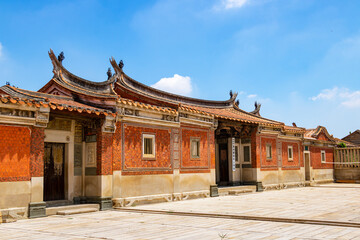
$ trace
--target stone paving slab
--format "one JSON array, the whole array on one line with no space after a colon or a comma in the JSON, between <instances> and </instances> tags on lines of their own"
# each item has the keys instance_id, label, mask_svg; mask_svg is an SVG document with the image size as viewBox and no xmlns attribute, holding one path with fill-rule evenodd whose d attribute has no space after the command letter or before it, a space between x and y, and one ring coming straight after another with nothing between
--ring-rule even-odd
<instances>
[{"instance_id":1,"label":"stone paving slab","mask_svg":"<svg viewBox=\"0 0 360 240\"><path fill-rule=\"evenodd\" d=\"M14 223L0 224L0 239L92 239L278 239L360 239L360 228L303 224L283 222L260 221L205 217L126 212L118 210L105 211L66 216L52 216L43 218L20 220ZM134 209L168 209L186 211L221 212L229 212L258 214L260 216L301 216L323 218L330 216L331 219L344 221L349 220L357 221L360 215L352 209L359 208L359 185L338 185L334 184L312 188L301 188L259 193L248 195L201 199L178 202L166 203L138 206Z\"/></svg>"},{"instance_id":2,"label":"stone paving slab","mask_svg":"<svg viewBox=\"0 0 360 240\"><path fill-rule=\"evenodd\" d=\"M130 213L113 210L108 211L89 213L70 216L52 216L40 219L35 219L21 220L15 223L4 224L0 225L0 239L45 239L49 240L56 239L360 239L360 228L335 227L331 226L316 226L304 224L285 223L224 219L178 216L173 216L153 214Z\"/></svg>"},{"instance_id":3,"label":"stone paving slab","mask_svg":"<svg viewBox=\"0 0 360 240\"><path fill-rule=\"evenodd\" d=\"M225 196L213 198L196 199L192 200L144 205L140 205L131 209L173 212L207 213L208 214L226 214L231 215L276 218L304 219L322 221L335 221L360 224L360 184L327 184L314 187L306 187L269 191L238 196Z\"/></svg>"}]
</instances>

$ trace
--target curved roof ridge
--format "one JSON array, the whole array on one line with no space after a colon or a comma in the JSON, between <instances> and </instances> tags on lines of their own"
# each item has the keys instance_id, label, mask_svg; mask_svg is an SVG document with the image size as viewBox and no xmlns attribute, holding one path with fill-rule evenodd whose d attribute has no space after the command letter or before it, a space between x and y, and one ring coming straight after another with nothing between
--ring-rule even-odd
<instances>
[{"instance_id":1,"label":"curved roof ridge","mask_svg":"<svg viewBox=\"0 0 360 240\"><path fill-rule=\"evenodd\" d=\"M171 93L151 87L144 84L130 77L124 73L122 69L118 66L113 56L110 61L115 71L115 74L118 75L116 82L121 86L126 88L130 88L155 99L162 100L171 101L177 103L182 103L190 105L200 106L221 107L233 106L237 96L236 92L227 100L223 101L211 100L207 100L189 97Z\"/></svg>"},{"instance_id":2,"label":"curved roof ridge","mask_svg":"<svg viewBox=\"0 0 360 240\"><path fill-rule=\"evenodd\" d=\"M232 106L235 100L236 100L237 94L235 93L230 99L223 101L209 100L205 100L196 98L188 97L176 94L171 93L148 86L135 80L123 73L124 74L121 83L123 83L127 86L142 92L143 93L168 100L172 100L178 102L187 104L192 105L208 106L215 107L225 107ZM125 79L129 80L127 81L123 80Z\"/></svg>"},{"instance_id":3,"label":"curved roof ridge","mask_svg":"<svg viewBox=\"0 0 360 240\"><path fill-rule=\"evenodd\" d=\"M112 87L112 84L116 81L116 77L115 73L112 77L105 81L101 82L96 82L84 79L72 73L65 68L55 55L52 49L48 52L48 53L53 65L53 71L56 76L60 76L60 72L64 77L63 80L67 82L68 81L75 84L80 86L81 87L99 91L109 94L113 95L117 94L113 91Z\"/></svg>"},{"instance_id":4,"label":"curved roof ridge","mask_svg":"<svg viewBox=\"0 0 360 240\"><path fill-rule=\"evenodd\" d=\"M40 100L47 101L47 97L43 96L37 92L26 90L14 87L7 85L3 85L5 86L0 87L1 90L11 96L13 96L21 98L30 98Z\"/></svg>"}]
</instances>

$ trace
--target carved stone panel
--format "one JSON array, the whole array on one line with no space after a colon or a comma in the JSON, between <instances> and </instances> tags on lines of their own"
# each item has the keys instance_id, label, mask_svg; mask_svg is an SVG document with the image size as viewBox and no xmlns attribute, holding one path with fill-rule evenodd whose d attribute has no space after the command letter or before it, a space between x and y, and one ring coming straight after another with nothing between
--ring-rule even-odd
<instances>
[{"instance_id":1,"label":"carved stone panel","mask_svg":"<svg viewBox=\"0 0 360 240\"><path fill-rule=\"evenodd\" d=\"M86 143L86 167L96 167L96 142L92 142L94 143Z\"/></svg>"}]
</instances>

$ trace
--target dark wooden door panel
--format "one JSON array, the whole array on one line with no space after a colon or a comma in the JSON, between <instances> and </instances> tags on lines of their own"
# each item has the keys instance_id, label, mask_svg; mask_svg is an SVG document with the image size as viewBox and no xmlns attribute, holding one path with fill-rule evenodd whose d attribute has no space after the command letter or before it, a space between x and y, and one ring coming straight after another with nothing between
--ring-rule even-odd
<instances>
[{"instance_id":1,"label":"dark wooden door panel","mask_svg":"<svg viewBox=\"0 0 360 240\"><path fill-rule=\"evenodd\" d=\"M65 157L65 144L61 143L45 143L44 154L44 201L61 200L65 198L64 184L65 160L64 155Z\"/></svg>"},{"instance_id":2,"label":"dark wooden door panel","mask_svg":"<svg viewBox=\"0 0 360 240\"><path fill-rule=\"evenodd\" d=\"M227 144L220 144L219 147L219 151L220 159L219 163L220 173L220 182L228 182L229 180L229 172L228 155L228 148Z\"/></svg>"}]
</instances>

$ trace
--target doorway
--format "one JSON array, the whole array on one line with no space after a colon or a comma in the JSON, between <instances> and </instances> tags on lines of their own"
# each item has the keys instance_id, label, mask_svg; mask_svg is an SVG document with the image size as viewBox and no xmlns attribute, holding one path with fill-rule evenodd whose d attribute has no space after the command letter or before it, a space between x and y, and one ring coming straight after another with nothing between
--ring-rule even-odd
<instances>
[{"instance_id":1,"label":"doorway","mask_svg":"<svg viewBox=\"0 0 360 240\"><path fill-rule=\"evenodd\" d=\"M219 153L220 159L219 163L220 175L220 184L228 183L229 181L229 172L228 153L228 145L226 144L219 144Z\"/></svg>"},{"instance_id":2,"label":"doorway","mask_svg":"<svg viewBox=\"0 0 360 240\"><path fill-rule=\"evenodd\" d=\"M64 200L65 198L65 143L45 143L44 150L44 201Z\"/></svg>"},{"instance_id":3,"label":"doorway","mask_svg":"<svg viewBox=\"0 0 360 240\"><path fill-rule=\"evenodd\" d=\"M305 181L310 181L311 178L310 173L310 154L307 152L304 153L305 163Z\"/></svg>"}]
</instances>

